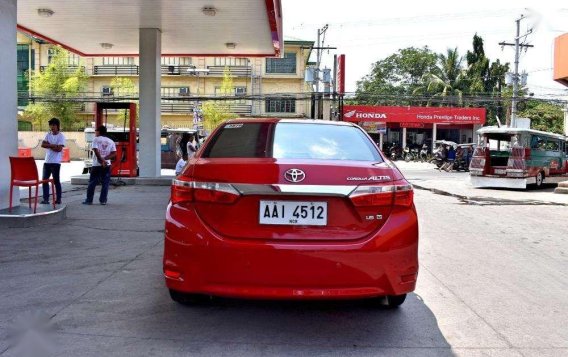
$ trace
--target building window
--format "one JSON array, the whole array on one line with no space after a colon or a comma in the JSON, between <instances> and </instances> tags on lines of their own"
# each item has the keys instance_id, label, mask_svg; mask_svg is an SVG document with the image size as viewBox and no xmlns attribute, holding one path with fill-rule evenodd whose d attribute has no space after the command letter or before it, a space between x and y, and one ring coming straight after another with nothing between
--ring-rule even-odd
<instances>
[{"instance_id":1,"label":"building window","mask_svg":"<svg viewBox=\"0 0 568 357\"><path fill-rule=\"evenodd\" d=\"M190 93L189 87L185 86L183 87L162 87L161 90L161 96L164 97L171 97L188 96Z\"/></svg>"},{"instance_id":2,"label":"building window","mask_svg":"<svg viewBox=\"0 0 568 357\"><path fill-rule=\"evenodd\" d=\"M296 74L296 53L285 53L284 58L266 58L266 74L272 73L283 74Z\"/></svg>"},{"instance_id":3,"label":"building window","mask_svg":"<svg viewBox=\"0 0 568 357\"><path fill-rule=\"evenodd\" d=\"M70 66L78 66L80 62L80 56L76 54L69 52L68 54L67 61L67 65ZM48 51L48 64L51 63L51 62L53 58L56 54L57 53L57 49L53 48L49 48Z\"/></svg>"},{"instance_id":4,"label":"building window","mask_svg":"<svg viewBox=\"0 0 568 357\"><path fill-rule=\"evenodd\" d=\"M56 50L52 48L49 48L48 51L48 64L51 63L52 60L56 53Z\"/></svg>"},{"instance_id":5,"label":"building window","mask_svg":"<svg viewBox=\"0 0 568 357\"><path fill-rule=\"evenodd\" d=\"M103 65L133 65L135 64L134 59L134 57L104 57L102 58L103 62Z\"/></svg>"},{"instance_id":6,"label":"building window","mask_svg":"<svg viewBox=\"0 0 568 357\"><path fill-rule=\"evenodd\" d=\"M176 65L183 66L188 66L192 64L192 62L191 57L179 57L163 56L165 57L161 57L161 65L167 65L178 66Z\"/></svg>"},{"instance_id":7,"label":"building window","mask_svg":"<svg viewBox=\"0 0 568 357\"><path fill-rule=\"evenodd\" d=\"M215 57L214 61L214 65L217 66L249 66L249 60L246 58L242 58L222 57Z\"/></svg>"},{"instance_id":8,"label":"building window","mask_svg":"<svg viewBox=\"0 0 568 357\"><path fill-rule=\"evenodd\" d=\"M297 100L293 99L273 98L267 98L265 104L265 112L270 113L295 113L296 111L295 105Z\"/></svg>"},{"instance_id":9,"label":"building window","mask_svg":"<svg viewBox=\"0 0 568 357\"><path fill-rule=\"evenodd\" d=\"M17 80L18 102L18 106L24 106L28 105L28 100L29 82L27 73L30 69L30 60L33 62L33 51L31 49L32 55L31 59L30 56L30 50L29 45L25 44L17 44ZM31 69L33 69L33 63Z\"/></svg>"},{"instance_id":10,"label":"building window","mask_svg":"<svg viewBox=\"0 0 568 357\"><path fill-rule=\"evenodd\" d=\"M247 91L247 88L244 86L236 86L234 87L233 88L233 95L237 96L241 96L246 95ZM221 96L221 88L220 86L216 86L214 90L215 96ZM227 95L231 95L230 93Z\"/></svg>"}]
</instances>

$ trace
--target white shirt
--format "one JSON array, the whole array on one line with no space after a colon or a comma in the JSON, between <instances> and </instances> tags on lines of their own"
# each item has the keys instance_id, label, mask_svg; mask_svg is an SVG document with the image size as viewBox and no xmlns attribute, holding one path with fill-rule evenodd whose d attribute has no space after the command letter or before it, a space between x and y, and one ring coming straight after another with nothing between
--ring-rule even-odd
<instances>
[{"instance_id":1,"label":"white shirt","mask_svg":"<svg viewBox=\"0 0 568 357\"><path fill-rule=\"evenodd\" d=\"M187 148L188 158L190 158L194 156L197 150L196 145L192 142L188 142L187 144Z\"/></svg>"},{"instance_id":2,"label":"white shirt","mask_svg":"<svg viewBox=\"0 0 568 357\"><path fill-rule=\"evenodd\" d=\"M44 141L46 141L50 144L59 145L65 146L65 138L61 132L54 135L51 131L45 135ZM45 163L55 163L57 164L61 163L62 157L62 151L57 152L49 148L46 149Z\"/></svg>"},{"instance_id":3,"label":"white shirt","mask_svg":"<svg viewBox=\"0 0 568 357\"><path fill-rule=\"evenodd\" d=\"M187 162L188 161L184 161L183 158L180 158L176 165L175 172L176 175L179 175L181 173Z\"/></svg>"},{"instance_id":4,"label":"white shirt","mask_svg":"<svg viewBox=\"0 0 568 357\"><path fill-rule=\"evenodd\" d=\"M106 137L102 136L98 136L93 139L92 145L92 149L97 149L100 155L103 159L111 153L111 152L116 151L116 147L114 141ZM96 155L93 155L93 166L101 166L101 164L99 163ZM112 161L106 160L107 164L110 165Z\"/></svg>"}]
</instances>

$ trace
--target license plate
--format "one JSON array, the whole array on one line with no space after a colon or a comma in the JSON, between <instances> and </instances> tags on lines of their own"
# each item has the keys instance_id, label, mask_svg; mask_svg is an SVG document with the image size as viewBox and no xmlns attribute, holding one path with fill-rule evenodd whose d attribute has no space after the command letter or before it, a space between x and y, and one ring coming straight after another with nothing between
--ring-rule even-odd
<instances>
[{"instance_id":1,"label":"license plate","mask_svg":"<svg viewBox=\"0 0 568 357\"><path fill-rule=\"evenodd\" d=\"M506 170L504 169L495 169L494 172L496 174L506 174Z\"/></svg>"},{"instance_id":2,"label":"license plate","mask_svg":"<svg viewBox=\"0 0 568 357\"><path fill-rule=\"evenodd\" d=\"M293 201L260 201L259 220L259 224L284 225L306 225L325 226L327 223L327 202Z\"/></svg>"}]
</instances>

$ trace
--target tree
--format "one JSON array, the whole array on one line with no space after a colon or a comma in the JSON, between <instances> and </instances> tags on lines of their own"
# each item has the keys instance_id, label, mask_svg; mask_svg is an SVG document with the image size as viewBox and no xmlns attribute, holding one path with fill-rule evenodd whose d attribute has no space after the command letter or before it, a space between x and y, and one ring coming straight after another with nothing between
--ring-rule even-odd
<instances>
[{"instance_id":1,"label":"tree","mask_svg":"<svg viewBox=\"0 0 568 357\"><path fill-rule=\"evenodd\" d=\"M489 59L485 57L483 43L483 39L476 34L473 36L473 51L468 51L466 55L467 67L467 83L468 81L467 90L468 94L485 94L492 91L492 88L488 88L489 64Z\"/></svg>"},{"instance_id":2,"label":"tree","mask_svg":"<svg viewBox=\"0 0 568 357\"><path fill-rule=\"evenodd\" d=\"M36 72L30 73L30 88L32 93L32 97L39 97L38 101L27 106L25 110L25 115L31 118L35 127L43 128L51 117L58 117L61 121L62 129L74 129L78 121L77 110L78 112L78 103L71 99L76 98L85 88L87 81L87 76L82 66L70 67L68 63L69 52L58 46L52 48L54 52L50 62L43 72Z\"/></svg>"},{"instance_id":3,"label":"tree","mask_svg":"<svg viewBox=\"0 0 568 357\"><path fill-rule=\"evenodd\" d=\"M524 105L525 109L518 111L518 117L531 118L531 128L533 129L561 134L563 133L563 119L564 117L561 105L555 103L528 99Z\"/></svg>"},{"instance_id":4,"label":"tree","mask_svg":"<svg viewBox=\"0 0 568 357\"><path fill-rule=\"evenodd\" d=\"M408 47L410 48L401 49L396 53L382 60L376 62L373 66L371 72L361 80L357 82L357 87L355 101L360 104L392 104L394 100L398 104L402 104L397 96L404 95L409 95L413 93L415 89L421 85L421 80L426 73L432 72L435 67L437 60L437 55L431 51L428 47L420 48ZM391 100L384 100L385 96L392 96Z\"/></svg>"},{"instance_id":5,"label":"tree","mask_svg":"<svg viewBox=\"0 0 568 357\"><path fill-rule=\"evenodd\" d=\"M206 130L211 131L216 127L223 122L237 117L237 115L231 112L229 105L226 100L213 100L205 103L202 108L204 125ZM223 79L219 94L221 97L230 97L234 96L234 89L232 76L228 67L225 67L223 74Z\"/></svg>"},{"instance_id":6,"label":"tree","mask_svg":"<svg viewBox=\"0 0 568 357\"><path fill-rule=\"evenodd\" d=\"M110 81L110 86L112 89L114 98L126 97L126 101L134 101L129 98L135 96L136 96L138 92L138 88L136 84L129 78L125 77L115 77ZM118 111L114 117L115 119L113 124L123 127L127 125L125 120L127 113L127 109L123 109ZM136 114L137 118L140 118L139 113L139 104L136 107ZM135 101L137 105L139 101Z\"/></svg>"},{"instance_id":7,"label":"tree","mask_svg":"<svg viewBox=\"0 0 568 357\"><path fill-rule=\"evenodd\" d=\"M487 123L493 126L496 122L496 116L503 120L507 115L502 98L506 97L507 93L505 83L505 75L509 70L509 63L501 64L499 60L491 63L485 55L483 43L483 39L475 33L473 40L473 51L468 51L466 56L467 64L467 94L471 96L488 98L488 104L485 105L487 110ZM479 105L474 102L472 103L466 103L475 106Z\"/></svg>"},{"instance_id":8,"label":"tree","mask_svg":"<svg viewBox=\"0 0 568 357\"><path fill-rule=\"evenodd\" d=\"M453 49L447 49L447 53L438 55L438 65L430 72L423 75L422 80L422 85L415 88L414 93L420 93L429 95L433 98L440 97L442 104L457 105L461 105L464 85L463 81L465 74L462 68L462 58L459 54L457 48Z\"/></svg>"}]
</instances>

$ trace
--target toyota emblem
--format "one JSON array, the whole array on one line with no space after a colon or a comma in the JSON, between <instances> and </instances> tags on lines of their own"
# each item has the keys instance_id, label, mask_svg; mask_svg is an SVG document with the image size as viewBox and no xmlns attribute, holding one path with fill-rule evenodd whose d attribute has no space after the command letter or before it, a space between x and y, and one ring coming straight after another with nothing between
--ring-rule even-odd
<instances>
[{"instance_id":1,"label":"toyota emblem","mask_svg":"<svg viewBox=\"0 0 568 357\"><path fill-rule=\"evenodd\" d=\"M293 168L288 170L284 173L284 177L287 181L291 182L296 183L300 182L304 180L306 175L305 174L303 170Z\"/></svg>"}]
</instances>

